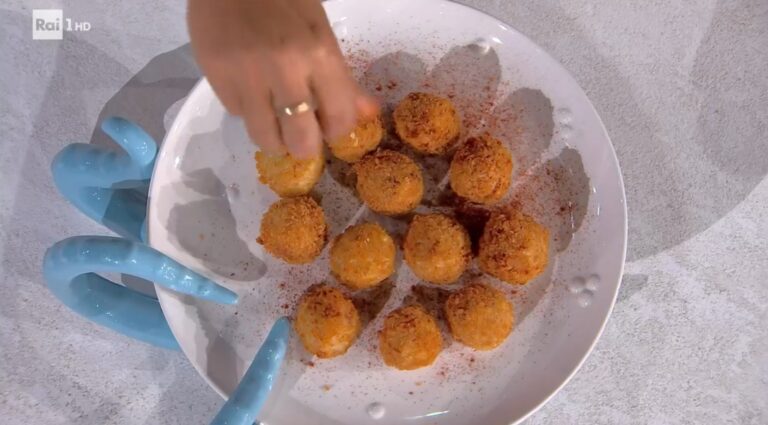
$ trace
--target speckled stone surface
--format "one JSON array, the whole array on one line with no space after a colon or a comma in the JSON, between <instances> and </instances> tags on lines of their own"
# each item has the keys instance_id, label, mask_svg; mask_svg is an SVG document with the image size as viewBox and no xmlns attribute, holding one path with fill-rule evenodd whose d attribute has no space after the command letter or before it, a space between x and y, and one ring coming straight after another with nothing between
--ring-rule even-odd
<instances>
[{"instance_id":1,"label":"speckled stone surface","mask_svg":"<svg viewBox=\"0 0 768 425\"><path fill-rule=\"evenodd\" d=\"M466 3L501 18L533 39L568 68L593 100L612 137L624 173L630 217L628 261L618 304L601 340L576 377L543 408L529 419L528 424L768 424L768 87L768 3L764 0L647 1L641 9L635 1L539 1L473 0ZM65 236L105 233L64 202L54 189L47 169L52 157L63 145L77 141L104 142L95 126L104 116L119 114L142 123L155 138L161 138L177 104L199 76L185 44L184 2L114 2L15 0L0 5L0 277L0 423L152 424L207 423L222 402L180 354L149 347L83 321L58 303L44 287L39 265L45 248ZM31 41L31 8L63 8L66 16L91 22L91 32L66 34L62 42Z\"/></svg>"}]
</instances>

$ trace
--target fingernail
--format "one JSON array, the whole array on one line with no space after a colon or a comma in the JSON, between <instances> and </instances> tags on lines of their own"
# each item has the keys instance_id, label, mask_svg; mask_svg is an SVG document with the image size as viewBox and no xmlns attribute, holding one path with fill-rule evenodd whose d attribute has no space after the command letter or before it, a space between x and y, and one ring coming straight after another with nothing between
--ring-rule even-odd
<instances>
[{"instance_id":1,"label":"fingernail","mask_svg":"<svg viewBox=\"0 0 768 425\"><path fill-rule=\"evenodd\" d=\"M280 145L276 146L270 146L268 147L260 146L260 149L266 154L272 156L280 156L284 155L288 152L285 147L286 146Z\"/></svg>"},{"instance_id":2,"label":"fingernail","mask_svg":"<svg viewBox=\"0 0 768 425\"><path fill-rule=\"evenodd\" d=\"M359 115L365 118L371 118L375 116L379 113L380 109L379 103L371 97L367 96L359 96L356 102L357 109Z\"/></svg>"},{"instance_id":3,"label":"fingernail","mask_svg":"<svg viewBox=\"0 0 768 425\"><path fill-rule=\"evenodd\" d=\"M300 160L304 160L313 158L319 155L319 150L310 148L302 147L291 149L289 151L291 156L296 159Z\"/></svg>"}]
</instances>

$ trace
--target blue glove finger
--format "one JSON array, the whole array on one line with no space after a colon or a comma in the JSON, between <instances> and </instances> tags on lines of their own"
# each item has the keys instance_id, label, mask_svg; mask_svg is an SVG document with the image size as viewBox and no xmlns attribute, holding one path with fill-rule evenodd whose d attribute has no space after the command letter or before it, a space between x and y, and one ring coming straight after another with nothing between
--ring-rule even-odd
<instances>
[{"instance_id":1,"label":"blue glove finger","mask_svg":"<svg viewBox=\"0 0 768 425\"><path fill-rule=\"evenodd\" d=\"M122 147L125 152L117 151L104 147L81 143L68 145L57 154L51 165L54 182L61 194L87 216L123 236L130 239L146 241L145 221L147 208L147 189L153 170L157 147L153 139L140 127L122 118L113 117L103 121L102 130Z\"/></svg>"},{"instance_id":2,"label":"blue glove finger","mask_svg":"<svg viewBox=\"0 0 768 425\"><path fill-rule=\"evenodd\" d=\"M54 284L68 283L77 276L88 273L111 272L128 274L145 279L172 290L202 299L225 304L233 304L237 302L237 294L194 272L156 250L140 243L135 243L121 238L101 236L81 236L66 239L55 244L46 252L44 263L44 272L49 285Z\"/></svg>"},{"instance_id":3,"label":"blue glove finger","mask_svg":"<svg viewBox=\"0 0 768 425\"><path fill-rule=\"evenodd\" d=\"M122 147L139 168L143 168L148 167L150 171L153 166L157 151L157 145L150 135L145 132L141 127L123 118L117 117L111 117L103 121L101 127L103 131Z\"/></svg>"},{"instance_id":4,"label":"blue glove finger","mask_svg":"<svg viewBox=\"0 0 768 425\"><path fill-rule=\"evenodd\" d=\"M283 317L277 320L237 388L213 420L210 425L249 425L253 424L271 389L275 378L283 361L287 347L290 330L290 325L287 318Z\"/></svg>"}]
</instances>

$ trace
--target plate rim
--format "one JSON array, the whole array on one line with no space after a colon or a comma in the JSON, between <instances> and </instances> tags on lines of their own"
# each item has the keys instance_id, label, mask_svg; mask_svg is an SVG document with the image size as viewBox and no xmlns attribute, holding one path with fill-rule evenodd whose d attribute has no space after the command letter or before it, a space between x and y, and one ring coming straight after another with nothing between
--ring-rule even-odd
<instances>
[{"instance_id":1,"label":"plate rim","mask_svg":"<svg viewBox=\"0 0 768 425\"><path fill-rule=\"evenodd\" d=\"M589 97L568 69L559 61L524 34L502 20L475 7L448 0L427 0L437 3L448 3L481 14L503 26L509 31L524 39L549 57L560 69L572 79L578 89L585 97L591 111L597 119L597 123L602 134L608 142L612 159L612 164L617 171L620 194L622 221L621 261L614 291L611 295L611 301L598 329L588 348L581 356L576 364L561 383L551 390L548 395L518 418L508 423L512 425L521 423L540 409L565 387L581 368L594 349L603 334L615 307L625 268L628 239L628 214L623 174L613 142L600 115ZM178 141L177 134L181 125L180 117L189 115L194 95L205 85L209 85L207 78L203 76L195 84L188 93L168 130L158 151L150 182L148 193L150 195L147 208L147 216L151 217L152 205L152 194L159 183L156 177L158 160L168 154L171 148L169 142L172 135ZM179 343L179 347L184 355L204 381L225 400L229 397L211 378L200 365L192 361L185 344ZM159 303L165 317L169 315L171 306L167 305L168 299L182 296L158 285L154 285ZM147 244L152 247L152 233L151 221L147 218ZM181 331L174 328L169 320L169 328L178 342ZM344 0L332 0L327 3L340 2Z\"/></svg>"}]
</instances>

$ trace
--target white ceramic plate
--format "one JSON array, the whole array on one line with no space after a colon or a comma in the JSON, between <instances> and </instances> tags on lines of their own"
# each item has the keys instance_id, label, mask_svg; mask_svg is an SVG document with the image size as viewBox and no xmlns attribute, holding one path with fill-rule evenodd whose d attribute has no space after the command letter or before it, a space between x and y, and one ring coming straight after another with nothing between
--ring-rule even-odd
<instances>
[{"instance_id":1,"label":"white ceramic plate","mask_svg":"<svg viewBox=\"0 0 768 425\"><path fill-rule=\"evenodd\" d=\"M393 371L382 363L374 340L384 314L397 307L419 282L403 264L394 278L394 288L372 304L381 309L346 356L324 361L313 360L293 339L282 375L260 417L266 424L353 424L378 423L507 424L522 420L555 393L577 369L598 338L614 304L622 271L626 240L626 214L621 176L613 148L597 113L572 77L553 59L525 37L495 19L467 7L439 0L345 1L323 3L359 79L389 107L416 88L453 97L464 118L467 134L488 131L507 142L515 158L514 184L505 202L516 202L552 231L551 265L543 275L523 288L487 280L508 293L515 306L517 325L507 342L493 352L475 352L446 338L446 347L432 367L410 372ZM159 298L174 335L193 365L218 393L226 397L235 387L275 318L291 313L299 296L310 284L334 280L328 275L327 249L313 265L290 267L269 257L256 242L261 215L277 197L258 182L253 160L254 146L240 136L223 134L224 110L205 80L191 92L168 134L158 158L150 194L149 237L151 245L241 294L238 306L218 306L157 288ZM405 222L373 216L342 183L345 170L333 161L317 187L333 236L356 220L377 219L395 234L403 234ZM445 165L433 160L426 162L427 197L435 199L445 186Z\"/></svg>"}]
</instances>

